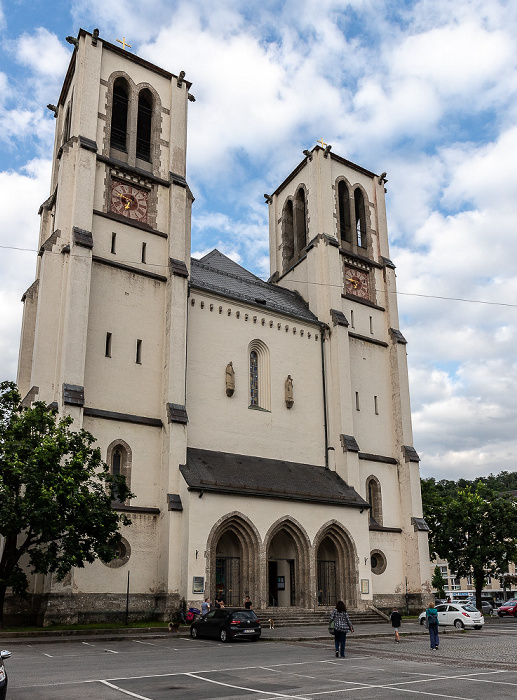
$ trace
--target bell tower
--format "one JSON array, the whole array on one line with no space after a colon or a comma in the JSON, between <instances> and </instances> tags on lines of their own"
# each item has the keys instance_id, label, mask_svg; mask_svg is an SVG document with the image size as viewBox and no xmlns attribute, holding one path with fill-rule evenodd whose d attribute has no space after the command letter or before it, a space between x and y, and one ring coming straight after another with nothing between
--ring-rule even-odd
<instances>
[{"instance_id":1,"label":"bell tower","mask_svg":"<svg viewBox=\"0 0 517 700\"><path fill-rule=\"evenodd\" d=\"M190 218L193 199L186 178L187 106L192 97L183 71L177 76L99 37L80 29L57 105L49 105L57 119L50 196L40 207L41 223L36 279L24 296L24 315L19 363L18 385L25 401L42 400L73 417L76 429L83 427L93 433L110 468L124 473L137 497L134 502L114 505L134 516L133 529L139 549L136 560L140 573L139 589L155 591L166 602L180 587L178 567L170 563L179 544L177 515L167 504L167 494L178 494L178 464L184 463L186 451L186 414L185 401L187 286L190 267ZM90 607L102 606L102 589L91 580L93 573L74 569L68 585L54 585L45 592L66 595L74 588L91 597ZM123 594L124 584L114 573L107 587L110 592ZM175 532L175 544L169 543L170 531Z\"/></svg>"},{"instance_id":2,"label":"bell tower","mask_svg":"<svg viewBox=\"0 0 517 700\"><path fill-rule=\"evenodd\" d=\"M325 395L325 422L326 464L370 502L370 529L376 533L387 532L379 505L383 500L385 519L390 510L389 520L401 522L406 559L403 566L411 590L418 591L426 578L427 536L420 517L422 513L418 456L413 447L405 337L399 329L394 266L389 256L385 198L386 172L379 176L332 152L329 145L323 144L304 152L305 158L267 199L269 207L271 282L299 293L326 328L322 334ZM415 546L420 564L413 567ZM372 541L384 535L372 534ZM386 546L381 540L378 551Z\"/></svg>"}]
</instances>

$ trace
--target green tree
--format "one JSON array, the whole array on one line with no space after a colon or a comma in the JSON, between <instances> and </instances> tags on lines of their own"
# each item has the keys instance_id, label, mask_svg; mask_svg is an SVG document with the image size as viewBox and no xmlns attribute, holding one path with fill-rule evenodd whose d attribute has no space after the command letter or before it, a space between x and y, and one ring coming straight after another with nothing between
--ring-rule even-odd
<instances>
[{"instance_id":1,"label":"green tree","mask_svg":"<svg viewBox=\"0 0 517 700\"><path fill-rule=\"evenodd\" d=\"M498 578L507 572L509 563L517 560L517 500L512 495L488 485L482 480L478 480L474 483L468 482L455 490L450 487L450 482L437 482L433 479L426 479L423 484L422 493L425 517L430 529L429 540L431 557L438 556L448 561L450 569L460 577L473 576L475 587L477 608L481 607L481 594L487 574Z\"/></svg>"},{"instance_id":2,"label":"green tree","mask_svg":"<svg viewBox=\"0 0 517 700\"><path fill-rule=\"evenodd\" d=\"M445 592L444 588L446 584L446 580L444 578L442 574L439 566L435 566L434 573L431 581L431 585L437 590L439 598L444 599L445 597Z\"/></svg>"},{"instance_id":3,"label":"green tree","mask_svg":"<svg viewBox=\"0 0 517 700\"><path fill-rule=\"evenodd\" d=\"M115 548L121 537L119 530L120 525L130 525L130 519L112 509L112 493L122 502L131 496L124 477L113 477L101 459L100 450L92 447L95 438L85 430L73 431L69 428L73 420L68 416L57 420L54 412L40 401L27 408L20 407L20 395L12 382L2 382L0 386L0 534L3 538L0 562L0 627L2 627L6 589L11 586L15 593L25 595L28 585L27 575L20 565L22 555L31 573L55 573L60 580L74 567L83 567L85 562L93 562L97 557L106 562L113 559Z\"/></svg>"}]
</instances>

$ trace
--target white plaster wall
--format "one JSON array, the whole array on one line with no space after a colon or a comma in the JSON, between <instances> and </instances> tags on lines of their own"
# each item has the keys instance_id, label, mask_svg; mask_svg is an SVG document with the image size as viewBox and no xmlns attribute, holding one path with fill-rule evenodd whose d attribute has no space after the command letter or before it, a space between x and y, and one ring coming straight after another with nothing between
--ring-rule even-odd
<instances>
[{"instance_id":1,"label":"white plaster wall","mask_svg":"<svg viewBox=\"0 0 517 700\"><path fill-rule=\"evenodd\" d=\"M121 594L126 593L128 570L130 571L130 592L144 594L153 594L162 592L159 586L157 572L157 566L158 554L156 544L157 516L145 514L130 514L131 526L121 528L121 534L129 542L131 549L131 556L128 563L118 568L111 568L98 560L82 569L74 569L73 578L73 588L75 593L112 593Z\"/></svg>"},{"instance_id":2,"label":"white plaster wall","mask_svg":"<svg viewBox=\"0 0 517 700\"><path fill-rule=\"evenodd\" d=\"M156 235L148 231L127 225L121 222L97 216L93 218L95 225L93 234L94 240L93 254L113 262L127 265L144 271L163 276L167 276L168 271L167 262L167 239ZM115 254L111 253L112 233L116 233ZM146 263L142 263L142 245L145 241L146 245Z\"/></svg>"},{"instance_id":3,"label":"white plaster wall","mask_svg":"<svg viewBox=\"0 0 517 700\"><path fill-rule=\"evenodd\" d=\"M165 284L154 280L93 262L89 312L85 375L85 401L87 406L149 417L159 417L161 413L162 368L163 364L164 306ZM106 332L112 332L112 357L105 357ZM142 364L136 364L136 339L142 339Z\"/></svg>"},{"instance_id":4,"label":"white plaster wall","mask_svg":"<svg viewBox=\"0 0 517 700\"><path fill-rule=\"evenodd\" d=\"M109 420L85 416L82 426L96 437L96 444L101 450L102 459L107 462L107 450L110 444L117 440L122 440L130 446L132 455L131 474L131 490L136 496L129 502L133 506L158 507L163 510L166 506L166 499L165 494L161 493L159 484L161 461L162 433L161 428L113 420Z\"/></svg>"},{"instance_id":5,"label":"white plaster wall","mask_svg":"<svg viewBox=\"0 0 517 700\"><path fill-rule=\"evenodd\" d=\"M378 549L385 555L387 565L385 571L381 574L377 574L371 573L371 576L374 594L382 594L405 593L405 580L403 576L403 560L401 540L403 534L376 532L372 531L370 534L370 540L371 550Z\"/></svg>"},{"instance_id":6,"label":"white plaster wall","mask_svg":"<svg viewBox=\"0 0 517 700\"><path fill-rule=\"evenodd\" d=\"M360 495L368 501L368 494L366 488L366 480L372 475L378 478L381 486L382 516L382 525L386 527L400 527L401 522L398 474L398 469L397 465L363 460L359 460L361 479Z\"/></svg>"},{"instance_id":7,"label":"white plaster wall","mask_svg":"<svg viewBox=\"0 0 517 700\"><path fill-rule=\"evenodd\" d=\"M266 309L247 308L243 305L209 296L193 290L189 301L188 346L187 410L189 415L188 444L193 447L320 465L324 465L324 444L321 361L319 329L306 323L271 313ZM254 339L260 339L269 347L271 374L271 412L249 409L249 366L248 345ZM225 392L225 370L229 361L233 362L236 384L235 394L229 398ZM294 407L286 409L284 383L289 374L294 382ZM240 319L235 315L240 310Z\"/></svg>"},{"instance_id":8,"label":"white plaster wall","mask_svg":"<svg viewBox=\"0 0 517 700\"><path fill-rule=\"evenodd\" d=\"M393 456L392 432L391 389L389 377L388 349L351 338L350 343L351 370L352 384L351 400L354 425L354 435L359 445L361 451L386 456ZM359 393L360 411L355 409L355 392ZM374 396L378 397L379 414L375 415L374 406Z\"/></svg>"}]
</instances>

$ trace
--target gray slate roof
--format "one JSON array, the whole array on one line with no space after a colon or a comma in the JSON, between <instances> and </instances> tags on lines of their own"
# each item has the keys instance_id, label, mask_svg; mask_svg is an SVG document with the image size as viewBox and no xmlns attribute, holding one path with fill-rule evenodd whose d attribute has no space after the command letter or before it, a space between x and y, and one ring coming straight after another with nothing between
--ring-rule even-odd
<instances>
[{"instance_id":1,"label":"gray slate roof","mask_svg":"<svg viewBox=\"0 0 517 700\"><path fill-rule=\"evenodd\" d=\"M299 294L262 280L225 256L217 250L213 250L200 260L192 259L190 281L192 287L209 291L231 298L262 309L267 309L309 322L318 323L318 319L308 308L307 304Z\"/></svg>"},{"instance_id":2,"label":"gray slate roof","mask_svg":"<svg viewBox=\"0 0 517 700\"><path fill-rule=\"evenodd\" d=\"M336 473L323 467L272 459L192 448L187 448L187 465L180 465L180 469L189 487L193 489L223 493L232 493L250 496L313 502L361 508L369 508L368 503Z\"/></svg>"}]
</instances>

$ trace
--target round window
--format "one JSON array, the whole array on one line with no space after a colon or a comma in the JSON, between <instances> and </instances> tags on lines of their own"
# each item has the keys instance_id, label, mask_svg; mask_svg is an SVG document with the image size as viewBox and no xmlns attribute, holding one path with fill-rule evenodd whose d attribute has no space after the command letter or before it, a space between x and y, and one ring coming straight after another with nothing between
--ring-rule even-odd
<instances>
[{"instance_id":1,"label":"round window","mask_svg":"<svg viewBox=\"0 0 517 700\"><path fill-rule=\"evenodd\" d=\"M371 563L371 567L372 573L379 575L385 571L387 564L386 558L384 554L379 550L373 550L370 555Z\"/></svg>"},{"instance_id":2,"label":"round window","mask_svg":"<svg viewBox=\"0 0 517 700\"><path fill-rule=\"evenodd\" d=\"M129 542L125 538L121 538L121 540L115 545L114 550L114 558L109 562L103 562L110 568L119 568L127 563L131 555L131 548Z\"/></svg>"}]
</instances>

